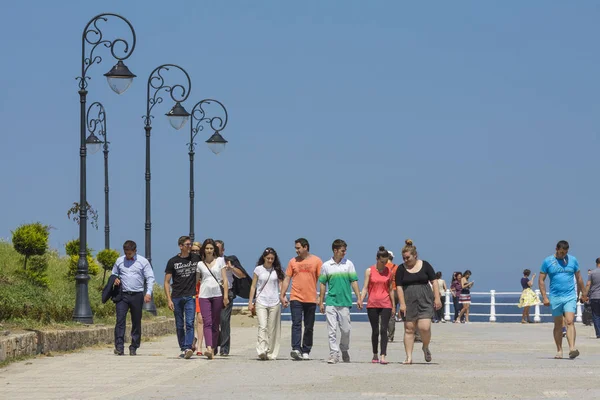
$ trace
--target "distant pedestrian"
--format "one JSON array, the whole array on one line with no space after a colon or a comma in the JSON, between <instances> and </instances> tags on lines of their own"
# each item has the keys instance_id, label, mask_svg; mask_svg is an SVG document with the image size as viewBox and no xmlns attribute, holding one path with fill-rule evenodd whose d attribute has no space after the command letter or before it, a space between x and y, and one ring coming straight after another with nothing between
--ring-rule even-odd
<instances>
[{"instance_id":1,"label":"distant pedestrian","mask_svg":"<svg viewBox=\"0 0 600 400\"><path fill-rule=\"evenodd\" d=\"M595 328L596 338L600 338L600 258L596 258L596 268L590 272L587 284L586 291L588 295L592 311L592 317L594 328Z\"/></svg>"},{"instance_id":2,"label":"distant pedestrian","mask_svg":"<svg viewBox=\"0 0 600 400\"><path fill-rule=\"evenodd\" d=\"M283 283L280 299L284 307L290 306L291 310L292 324L291 340L292 348L290 355L294 360L309 360L313 342L313 334L317 299L316 288L322 265L321 258L309 253L310 247L309 242L304 238L300 238L295 241L295 248L297 255L289 261L286 271L286 276ZM291 280L292 287L289 302L286 295ZM302 332L302 322L304 322L304 336Z\"/></svg>"},{"instance_id":3,"label":"distant pedestrian","mask_svg":"<svg viewBox=\"0 0 600 400\"><path fill-rule=\"evenodd\" d=\"M356 294L358 310L362 310L362 305L356 271L353 263L345 257L347 249L346 241L337 238L332 244L333 257L322 265L320 276L320 289L319 306L321 314L326 314L330 352L328 361L329 365L339 363L340 350L343 362L350 362L349 349L351 327L350 310L353 304L352 291ZM337 339L338 325L340 332L339 346ZM327 293L326 308L324 304L325 293Z\"/></svg>"},{"instance_id":4,"label":"distant pedestrian","mask_svg":"<svg viewBox=\"0 0 600 400\"><path fill-rule=\"evenodd\" d=\"M437 284L440 295L441 307L435 311L435 318L434 322L440 322L445 323L444 314L444 307L446 299L445 294L447 290L446 282L442 278L442 272L438 271L436 274L436 279L435 284Z\"/></svg>"},{"instance_id":5,"label":"distant pedestrian","mask_svg":"<svg viewBox=\"0 0 600 400\"><path fill-rule=\"evenodd\" d=\"M405 328L404 341L406 356L404 364L412 364L412 359L415 331L419 331L421 335L424 358L426 362L431 362L432 356L429 346L431 338L431 321L435 311L441 308L439 288L435 281L436 277L433 267L427 261L418 259L417 249L414 245L412 240L407 239L402 250L402 256L404 263L399 266L396 278L397 291L400 302L400 311L405 314L404 321Z\"/></svg>"},{"instance_id":6,"label":"distant pedestrian","mask_svg":"<svg viewBox=\"0 0 600 400\"><path fill-rule=\"evenodd\" d=\"M454 308L454 323L459 323L460 321L458 317L462 307L459 300L460 293L462 290L462 283L461 285L462 277L462 272L454 272L450 290L451 290Z\"/></svg>"},{"instance_id":7,"label":"distant pedestrian","mask_svg":"<svg viewBox=\"0 0 600 400\"><path fill-rule=\"evenodd\" d=\"M241 278L245 278L246 274L244 270L233 264L230 258L231 256L225 256L225 246L223 240L214 240L219 250L219 255L225 259L225 265L224 269L226 273L228 284L228 294L229 302L227 306L223 307L220 318L220 330L218 343L220 348L219 353L220 356L228 356L230 351L231 341L231 328L230 324L233 305L233 301L236 297L236 296L233 290L234 286L234 277Z\"/></svg>"},{"instance_id":8,"label":"distant pedestrian","mask_svg":"<svg viewBox=\"0 0 600 400\"><path fill-rule=\"evenodd\" d=\"M394 289L394 303L395 307L392 311L392 314L389 321L388 332L388 342L394 342L397 309L399 305L399 302L395 288L395 276L397 271L398 265L393 262L394 256L393 251L387 250L389 255L388 263L385 265L390 268L392 279L392 286Z\"/></svg>"},{"instance_id":9,"label":"distant pedestrian","mask_svg":"<svg viewBox=\"0 0 600 400\"><path fill-rule=\"evenodd\" d=\"M131 240L126 240L123 245L124 256L119 257L115 263L112 270L112 275L118 276L115 280L115 285L121 285L121 299L116 304L115 346L114 353L117 355L124 355L124 338L126 326L126 318L128 311L130 312L132 328L131 329L131 343L129 347L129 355L135 356L141 342L141 331L142 308L144 302L147 303L151 301L153 288L155 280L152 268L148 260L137 254L137 246L135 242ZM147 284L146 290L144 295L144 284L145 280Z\"/></svg>"},{"instance_id":10,"label":"distant pedestrian","mask_svg":"<svg viewBox=\"0 0 600 400\"><path fill-rule=\"evenodd\" d=\"M577 293L582 292L582 301L587 301L587 296L583 283L578 262L574 256L568 254L569 242L562 240L557 243L555 254L548 257L543 261L539 278L539 288L541 292L544 305L551 306L554 319L553 337L557 348L557 352L554 358L559 359L563 357L562 341L563 337L562 332L563 323L566 324L566 335L569 348L569 358L576 358L580 354L575 345L576 332L574 322L577 300ZM544 283L547 276L550 280L550 292L548 297ZM577 283L577 292L575 288L575 279Z\"/></svg>"},{"instance_id":11,"label":"distant pedestrian","mask_svg":"<svg viewBox=\"0 0 600 400\"><path fill-rule=\"evenodd\" d=\"M201 314L199 299L200 281L197 281L196 285L195 306L195 317L196 325L194 331L194 341L192 346L192 350L199 356L203 355L202 354L202 348L204 336L203 329L203 322ZM199 257L200 257L200 251L202 244L199 242L193 242L191 253Z\"/></svg>"},{"instance_id":12,"label":"distant pedestrian","mask_svg":"<svg viewBox=\"0 0 600 400\"><path fill-rule=\"evenodd\" d=\"M376 264L366 270L364 284L361 295L362 301L367 297L367 313L372 331L371 337L373 357L372 358L372 363L388 364L386 359L387 351L389 321L392 311L395 307L394 300L391 271L387 265L389 258L389 254L384 246L380 246L376 256ZM380 351L378 357L378 352L379 342L378 337L380 337Z\"/></svg>"},{"instance_id":13,"label":"distant pedestrian","mask_svg":"<svg viewBox=\"0 0 600 400\"><path fill-rule=\"evenodd\" d=\"M192 242L189 236L181 236L178 240L178 244L180 252L168 261L165 270L164 289L169 309L174 313L178 343L181 351L180 357L187 359L191 358L193 354L193 349L195 316L196 272L200 258L199 256L191 253Z\"/></svg>"},{"instance_id":14,"label":"distant pedestrian","mask_svg":"<svg viewBox=\"0 0 600 400\"><path fill-rule=\"evenodd\" d=\"M470 291L475 282L469 282L469 278L471 277L471 270L466 270L462 275L461 284L462 288L459 297L459 303L463 306L459 314L458 318L462 323L462 318L464 315L464 323L470 323L469 319L469 315L471 302L471 295Z\"/></svg>"},{"instance_id":15,"label":"distant pedestrian","mask_svg":"<svg viewBox=\"0 0 600 400\"><path fill-rule=\"evenodd\" d=\"M218 344L221 310L229 304L228 287L224 258L220 256L219 249L213 239L206 239L203 243L200 253L202 261L198 263L197 271L200 282L199 300L200 304L200 310L202 315L204 331L204 337L206 348L204 355L209 359L213 359L215 353L214 349Z\"/></svg>"},{"instance_id":16,"label":"distant pedestrian","mask_svg":"<svg viewBox=\"0 0 600 400\"><path fill-rule=\"evenodd\" d=\"M256 311L258 322L258 333L256 350L260 360L275 360L279 354L281 331L281 307L280 296L284 279L284 275L279 258L276 251L272 248L268 247L264 251L258 260L257 265L254 271L249 297L248 309L252 312Z\"/></svg>"},{"instance_id":17,"label":"distant pedestrian","mask_svg":"<svg viewBox=\"0 0 600 400\"><path fill-rule=\"evenodd\" d=\"M531 289L535 278L535 274L529 279L531 272L528 268L523 271L523 276L521 279L522 293L520 298L518 307L523 308L522 317L522 324L534 322L530 320L530 307L541 303L535 292Z\"/></svg>"}]
</instances>

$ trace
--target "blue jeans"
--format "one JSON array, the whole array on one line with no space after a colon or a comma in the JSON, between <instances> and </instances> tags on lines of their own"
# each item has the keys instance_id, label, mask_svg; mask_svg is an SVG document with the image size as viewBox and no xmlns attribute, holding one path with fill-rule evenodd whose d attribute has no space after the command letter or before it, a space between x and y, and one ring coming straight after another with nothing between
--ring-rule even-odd
<instances>
[{"instance_id":1,"label":"blue jeans","mask_svg":"<svg viewBox=\"0 0 600 400\"><path fill-rule=\"evenodd\" d=\"M191 295L186 297L176 298L172 298L174 306L174 313L178 343L182 351L192 348L194 337L195 306L195 300Z\"/></svg>"},{"instance_id":2,"label":"blue jeans","mask_svg":"<svg viewBox=\"0 0 600 400\"><path fill-rule=\"evenodd\" d=\"M292 322L292 336L291 338L292 350L297 350L303 353L311 354L310 353L313 343L313 331L315 319L316 303L306 303L295 300L291 300L290 303ZM302 320L304 320L304 335L302 335Z\"/></svg>"},{"instance_id":3,"label":"blue jeans","mask_svg":"<svg viewBox=\"0 0 600 400\"><path fill-rule=\"evenodd\" d=\"M598 338L600 338L600 299L591 299L590 302L592 310L592 315L596 336Z\"/></svg>"}]
</instances>

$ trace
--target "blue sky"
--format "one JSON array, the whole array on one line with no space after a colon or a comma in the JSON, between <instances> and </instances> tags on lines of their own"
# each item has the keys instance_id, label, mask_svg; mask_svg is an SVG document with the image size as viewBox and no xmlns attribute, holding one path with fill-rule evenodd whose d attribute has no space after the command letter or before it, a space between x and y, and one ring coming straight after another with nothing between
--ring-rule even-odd
<instances>
[{"instance_id":1,"label":"blue sky","mask_svg":"<svg viewBox=\"0 0 600 400\"><path fill-rule=\"evenodd\" d=\"M8 238L18 224L39 221L52 226L51 245L63 251L65 242L78 236L77 225L66 218L66 211L79 197L79 106L76 77L80 73L82 29L93 16L107 11L128 17L137 32L137 47L126 63L138 77L121 97L111 91L102 75L115 63L104 49L102 64L91 67L88 102L101 101L107 110L110 151L111 245L118 250L125 239L134 239L144 254L144 121L147 75L161 63L182 65L192 77L192 91L186 108L205 98L216 98L226 105L231 118L223 134L229 143L222 155L212 155L199 136L196 160L196 235L201 238L211 237L225 240L228 252L236 254L250 270L266 245L274 247L285 262L294 255L294 239L307 237L315 254L328 259L332 240L341 237L349 243L348 255L361 271L373 263L379 244L399 253L405 238L414 239L421 256L448 277L453 270L473 270L474 290L518 290L522 269L537 270L558 240L566 239L585 270L600 256L596 232L600 105L599 4L593 1L463 2L336 1L239 1L217 2L173 1L42 2L26 0L14 3L0 15L0 33L2 37L0 166L3 190L0 199L0 237ZM153 265L160 282L167 259L178 251L176 239L188 232L188 127L175 132L163 116L173 104L168 100L155 107L152 136L152 183ZM101 152L88 158L88 201L100 212L100 229L89 228L89 243L94 250L104 247L103 160ZM101 26L107 38L126 34L124 26L115 20Z\"/></svg>"}]
</instances>

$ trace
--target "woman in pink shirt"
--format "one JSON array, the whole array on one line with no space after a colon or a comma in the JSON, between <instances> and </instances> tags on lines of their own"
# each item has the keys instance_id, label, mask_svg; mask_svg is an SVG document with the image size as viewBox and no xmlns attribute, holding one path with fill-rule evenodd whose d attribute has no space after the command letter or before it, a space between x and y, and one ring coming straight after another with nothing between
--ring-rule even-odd
<instances>
[{"instance_id":1,"label":"woman in pink shirt","mask_svg":"<svg viewBox=\"0 0 600 400\"><path fill-rule=\"evenodd\" d=\"M390 268L386 266L389 259L389 254L385 247L380 246L376 257L377 263L365 271L365 279L360 302L368 295L367 306L367 313L372 329L372 334L371 338L373 353L372 363L389 364L385 359L387 350L387 341L388 343L387 331L392 311L395 307L394 300L394 289L392 286L393 279ZM378 335L380 336L381 346L380 358L378 356Z\"/></svg>"}]
</instances>

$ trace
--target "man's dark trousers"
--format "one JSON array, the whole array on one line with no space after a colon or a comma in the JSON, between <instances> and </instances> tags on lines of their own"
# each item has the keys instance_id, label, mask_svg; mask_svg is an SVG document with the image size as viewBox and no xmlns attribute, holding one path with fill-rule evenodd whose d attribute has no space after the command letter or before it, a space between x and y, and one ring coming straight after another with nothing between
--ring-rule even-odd
<instances>
[{"instance_id":1,"label":"man's dark trousers","mask_svg":"<svg viewBox=\"0 0 600 400\"><path fill-rule=\"evenodd\" d=\"M220 329L219 341L220 349L220 354L228 355L230 350L230 331L231 333L230 323L233 305L233 300L236 297L232 290L229 290L228 293L229 302L228 306L223 308L221 312Z\"/></svg>"},{"instance_id":2,"label":"man's dark trousers","mask_svg":"<svg viewBox=\"0 0 600 400\"><path fill-rule=\"evenodd\" d=\"M131 336L131 342L130 349L136 349L140 347L141 335L141 328L142 310L144 298L144 292L128 292L122 291L122 300L116 303L116 311L115 340L115 349L120 352L124 352L124 337L125 333L127 312L130 311L132 325Z\"/></svg>"},{"instance_id":3,"label":"man's dark trousers","mask_svg":"<svg viewBox=\"0 0 600 400\"><path fill-rule=\"evenodd\" d=\"M592 299L591 298L590 303L592 310L592 315L596 336L598 338L600 338L600 299Z\"/></svg>"},{"instance_id":4,"label":"man's dark trousers","mask_svg":"<svg viewBox=\"0 0 600 400\"><path fill-rule=\"evenodd\" d=\"M306 303L295 300L289 301L292 320L292 335L291 340L292 350L297 350L303 353L311 354L310 353L313 343L313 332L315 319L316 303ZM302 320L304 320L304 335L302 335Z\"/></svg>"}]
</instances>

